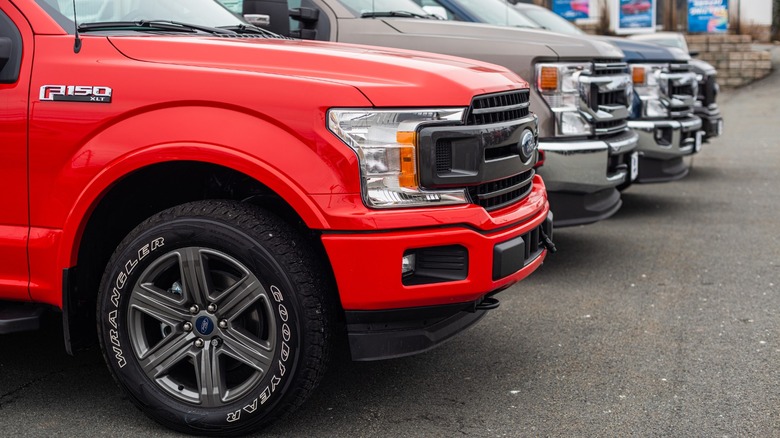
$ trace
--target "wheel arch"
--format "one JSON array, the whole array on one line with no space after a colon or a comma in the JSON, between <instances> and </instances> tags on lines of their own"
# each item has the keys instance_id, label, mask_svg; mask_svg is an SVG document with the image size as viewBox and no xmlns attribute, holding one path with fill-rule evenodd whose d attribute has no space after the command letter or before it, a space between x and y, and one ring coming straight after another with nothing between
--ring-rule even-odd
<instances>
[{"instance_id":1,"label":"wheel arch","mask_svg":"<svg viewBox=\"0 0 780 438\"><path fill-rule=\"evenodd\" d=\"M196 200L221 199L244 201L271 209L311 238L315 247L322 251L322 256L327 257L315 230L327 226L324 218L305 195L297 191L280 176L253 158L215 147L201 148L199 154L193 155L193 144L156 146L134 154L105 169L86 189L69 215L69 219L63 231L59 257L60 266L67 266L63 273L62 304L66 348L70 354L92 344L95 338L94 325L95 300L101 277L106 264L119 243L131 230L149 216L173 206ZM184 156L191 158L187 160L178 159Z\"/></svg>"}]
</instances>

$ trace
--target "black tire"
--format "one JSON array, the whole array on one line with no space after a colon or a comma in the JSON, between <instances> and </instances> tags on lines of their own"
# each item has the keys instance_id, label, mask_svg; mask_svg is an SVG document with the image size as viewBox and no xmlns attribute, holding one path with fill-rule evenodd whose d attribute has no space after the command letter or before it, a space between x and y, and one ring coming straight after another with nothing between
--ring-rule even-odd
<instances>
[{"instance_id":1,"label":"black tire","mask_svg":"<svg viewBox=\"0 0 780 438\"><path fill-rule=\"evenodd\" d=\"M153 419L170 428L191 434L219 436L245 434L256 430L301 405L321 380L329 357L336 302L332 278L307 240L282 220L254 206L225 201L201 201L178 206L151 217L131 232L117 248L106 268L98 294L98 331L102 351L112 375L133 403Z\"/></svg>"}]
</instances>

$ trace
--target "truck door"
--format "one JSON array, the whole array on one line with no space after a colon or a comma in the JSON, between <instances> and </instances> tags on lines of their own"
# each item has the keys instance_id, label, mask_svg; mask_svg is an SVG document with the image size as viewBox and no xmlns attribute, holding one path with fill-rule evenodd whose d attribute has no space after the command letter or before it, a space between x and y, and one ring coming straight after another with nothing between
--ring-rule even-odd
<instances>
[{"instance_id":1,"label":"truck door","mask_svg":"<svg viewBox=\"0 0 780 438\"><path fill-rule=\"evenodd\" d=\"M27 245L29 229L28 210L27 147L29 82L31 68L33 35L21 13L7 0L0 0L0 204L0 296L0 300L29 300L28 284L29 280L27 252Z\"/></svg>"}]
</instances>

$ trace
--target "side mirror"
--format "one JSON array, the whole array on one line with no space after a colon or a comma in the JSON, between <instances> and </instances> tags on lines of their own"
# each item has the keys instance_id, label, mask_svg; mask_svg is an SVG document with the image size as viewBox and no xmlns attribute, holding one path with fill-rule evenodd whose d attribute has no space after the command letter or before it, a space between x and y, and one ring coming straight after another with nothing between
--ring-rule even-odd
<instances>
[{"instance_id":1,"label":"side mirror","mask_svg":"<svg viewBox=\"0 0 780 438\"><path fill-rule=\"evenodd\" d=\"M690 51L689 54L692 57L698 57L700 53L699 51Z\"/></svg>"},{"instance_id":2,"label":"side mirror","mask_svg":"<svg viewBox=\"0 0 780 438\"><path fill-rule=\"evenodd\" d=\"M306 24L312 24L316 23L319 19L319 9L302 7L298 8L290 9L289 14L290 18L294 20L299 21Z\"/></svg>"},{"instance_id":3,"label":"side mirror","mask_svg":"<svg viewBox=\"0 0 780 438\"><path fill-rule=\"evenodd\" d=\"M270 16L265 14L244 14L243 16L246 21L251 24L260 27L266 27L270 25Z\"/></svg>"},{"instance_id":4,"label":"side mirror","mask_svg":"<svg viewBox=\"0 0 780 438\"><path fill-rule=\"evenodd\" d=\"M442 6L423 6L422 8L429 14L437 17L444 20L448 19L447 9Z\"/></svg>"}]
</instances>

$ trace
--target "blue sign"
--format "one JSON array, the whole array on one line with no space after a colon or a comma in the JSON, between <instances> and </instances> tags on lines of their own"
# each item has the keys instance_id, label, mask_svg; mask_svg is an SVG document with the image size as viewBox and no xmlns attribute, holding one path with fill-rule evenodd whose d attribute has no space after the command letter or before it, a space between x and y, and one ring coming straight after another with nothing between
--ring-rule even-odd
<instances>
[{"instance_id":1,"label":"blue sign","mask_svg":"<svg viewBox=\"0 0 780 438\"><path fill-rule=\"evenodd\" d=\"M587 18L590 16L589 9L590 0L553 0L552 10L559 15L571 21L578 19Z\"/></svg>"},{"instance_id":2,"label":"blue sign","mask_svg":"<svg viewBox=\"0 0 780 438\"><path fill-rule=\"evenodd\" d=\"M655 10L653 0L620 0L618 13L619 19L619 26L621 30L644 29L654 29L654 18Z\"/></svg>"},{"instance_id":3,"label":"blue sign","mask_svg":"<svg viewBox=\"0 0 780 438\"><path fill-rule=\"evenodd\" d=\"M725 33L728 29L728 0L688 0L688 31L695 33Z\"/></svg>"}]
</instances>

